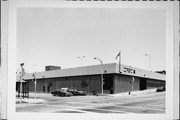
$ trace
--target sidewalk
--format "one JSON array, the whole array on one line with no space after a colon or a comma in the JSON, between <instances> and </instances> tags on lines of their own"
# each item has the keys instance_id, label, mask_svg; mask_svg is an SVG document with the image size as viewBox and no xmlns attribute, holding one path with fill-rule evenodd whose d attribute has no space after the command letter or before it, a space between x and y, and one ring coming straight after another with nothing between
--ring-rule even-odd
<instances>
[{"instance_id":1,"label":"sidewalk","mask_svg":"<svg viewBox=\"0 0 180 120\"><path fill-rule=\"evenodd\" d=\"M113 94L109 95L115 97L118 96L133 96L146 94L155 93L156 91L156 89L147 89L149 90L137 91L130 92L130 95L129 92L121 93Z\"/></svg>"},{"instance_id":2,"label":"sidewalk","mask_svg":"<svg viewBox=\"0 0 180 120\"><path fill-rule=\"evenodd\" d=\"M21 100L23 101L21 103L27 103L32 104L36 103L36 104L45 102L45 100L40 99L26 98ZM16 99L16 103L20 103L20 101L19 99Z\"/></svg>"},{"instance_id":3,"label":"sidewalk","mask_svg":"<svg viewBox=\"0 0 180 120\"><path fill-rule=\"evenodd\" d=\"M36 93L37 97L37 99L34 99L34 93L31 93L29 94L30 98L26 98L22 99L22 103L35 104L43 103L47 101L39 98L48 98L53 96L51 94L43 93ZM101 97L106 96L114 97L127 96L134 96L146 94L156 93L156 89L147 89L149 90L137 91L130 92L130 95L129 92L122 93L112 94L103 94L103 95L101 94L96 95L98 96L103 96ZM16 98L16 103L19 104L20 102L19 103L19 98Z\"/></svg>"},{"instance_id":4,"label":"sidewalk","mask_svg":"<svg viewBox=\"0 0 180 120\"><path fill-rule=\"evenodd\" d=\"M36 97L36 99L34 98L35 94L35 93L29 93L29 98L24 98L22 99L22 103L35 104L43 103L47 101L43 99L40 98L44 98L46 97L53 96L51 94L47 93L36 93L37 99ZM21 103L19 101L21 100L18 98L16 98L16 103L19 104Z\"/></svg>"}]
</instances>

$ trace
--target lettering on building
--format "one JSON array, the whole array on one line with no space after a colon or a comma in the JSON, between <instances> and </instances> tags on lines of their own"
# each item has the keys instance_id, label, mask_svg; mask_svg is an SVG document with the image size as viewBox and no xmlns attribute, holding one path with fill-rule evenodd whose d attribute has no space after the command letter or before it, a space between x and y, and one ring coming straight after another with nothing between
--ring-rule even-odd
<instances>
[{"instance_id":1,"label":"lettering on building","mask_svg":"<svg viewBox=\"0 0 180 120\"><path fill-rule=\"evenodd\" d=\"M136 72L134 69L126 67L124 67L124 72L128 73L135 74Z\"/></svg>"}]
</instances>

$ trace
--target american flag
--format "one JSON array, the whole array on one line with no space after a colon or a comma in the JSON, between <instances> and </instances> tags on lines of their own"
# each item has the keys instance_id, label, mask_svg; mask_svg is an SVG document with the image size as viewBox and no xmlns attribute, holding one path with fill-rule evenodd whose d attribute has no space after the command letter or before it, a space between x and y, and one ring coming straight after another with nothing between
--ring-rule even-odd
<instances>
[{"instance_id":1,"label":"american flag","mask_svg":"<svg viewBox=\"0 0 180 120\"><path fill-rule=\"evenodd\" d=\"M119 56L120 58L121 52L120 50L115 59L116 60Z\"/></svg>"}]
</instances>

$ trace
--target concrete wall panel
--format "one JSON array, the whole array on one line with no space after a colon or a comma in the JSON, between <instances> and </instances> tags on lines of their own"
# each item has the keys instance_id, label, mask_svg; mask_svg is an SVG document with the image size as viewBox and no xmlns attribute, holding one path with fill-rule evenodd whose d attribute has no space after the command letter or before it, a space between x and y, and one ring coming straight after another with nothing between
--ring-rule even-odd
<instances>
[{"instance_id":1,"label":"concrete wall panel","mask_svg":"<svg viewBox=\"0 0 180 120\"><path fill-rule=\"evenodd\" d=\"M59 78L43 79L37 79L37 92L52 92L53 90L57 90L61 88L70 88L74 89L87 91L88 93L94 91L96 91L100 93L101 91L101 79L100 75L94 75L92 76L81 76L65 77ZM30 81L29 82L29 90L30 92L34 92L34 83ZM45 91L43 91L43 87L45 87Z\"/></svg>"},{"instance_id":2,"label":"concrete wall panel","mask_svg":"<svg viewBox=\"0 0 180 120\"><path fill-rule=\"evenodd\" d=\"M130 92L132 90L132 86L131 81L132 83L132 77L131 76L127 76L121 75L122 76L118 75L115 75L114 86L115 86L114 91L115 93ZM139 90L139 80L140 82L139 78L135 77L135 80L133 90Z\"/></svg>"},{"instance_id":3,"label":"concrete wall panel","mask_svg":"<svg viewBox=\"0 0 180 120\"><path fill-rule=\"evenodd\" d=\"M43 79L37 79L37 92L52 92L53 90L57 90L61 88L72 88L74 89L87 91L88 93L92 93L92 91L97 91L95 92L101 93L101 76L99 75L93 75L89 76L81 76L63 77L59 78ZM117 93L128 92L132 91L132 76L130 76L119 74L115 74L114 77L113 88L114 86L114 93ZM165 86L165 82L151 79L147 79L147 89L154 88L156 88L160 86ZM134 91L140 90L140 78L138 77L133 77L135 78L133 90ZM34 83L31 81L29 81L29 88L30 92L34 92Z\"/></svg>"},{"instance_id":4,"label":"concrete wall panel","mask_svg":"<svg viewBox=\"0 0 180 120\"><path fill-rule=\"evenodd\" d=\"M148 79L147 82L147 89L155 88L163 86L165 86L165 82L164 81L160 81L151 79Z\"/></svg>"}]
</instances>

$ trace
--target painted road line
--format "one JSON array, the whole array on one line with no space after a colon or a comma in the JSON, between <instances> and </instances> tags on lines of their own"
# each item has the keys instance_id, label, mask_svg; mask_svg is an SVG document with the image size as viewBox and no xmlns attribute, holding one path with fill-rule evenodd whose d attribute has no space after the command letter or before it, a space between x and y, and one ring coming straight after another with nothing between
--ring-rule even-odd
<instances>
[{"instance_id":1,"label":"painted road line","mask_svg":"<svg viewBox=\"0 0 180 120\"><path fill-rule=\"evenodd\" d=\"M111 104L113 103L106 105L108 104L104 105L101 105L92 103L88 103L76 102L70 102L66 104L61 104L60 106L63 106L77 108L84 108L84 107L83 105L83 107L79 107L71 105L67 105L73 103L78 104L82 104L86 105L85 109L86 108L89 107L87 108L91 108L94 107L92 108L99 107L104 107L113 106L121 108L119 107L123 108L121 107L125 108L136 109L141 109L146 110L144 109L148 110L146 109L150 110L154 110L164 112L166 111L164 110L152 108L147 108L139 107L125 106L118 104L113 105L115 104ZM56 106L58 106L57 104L55 105L42 104L38 104L39 105L54 106L58 107ZM38 105L36 104L34 104L34 105ZM52 101L51 103L53 103ZM32 103L31 105L33 105Z\"/></svg>"},{"instance_id":2,"label":"painted road line","mask_svg":"<svg viewBox=\"0 0 180 120\"><path fill-rule=\"evenodd\" d=\"M60 111L58 112L64 111L62 112L67 111L67 112L70 111L75 111L81 113L108 113L106 112L111 113L131 113L129 112L121 111L117 110L119 111L113 110L108 110L97 108L93 108L92 106L92 108L78 107L74 107L72 108L68 108ZM73 109L74 108L76 109Z\"/></svg>"},{"instance_id":3,"label":"painted road line","mask_svg":"<svg viewBox=\"0 0 180 120\"><path fill-rule=\"evenodd\" d=\"M59 104L59 102L55 101L51 102L50 102L38 104L39 105L54 105L58 106L56 105L65 106L71 106L72 107L74 105L78 105L83 106L81 105L85 106L83 105L88 106L92 106L92 105L96 107L101 106L107 105L105 106L110 105L114 105L114 103L98 104L100 103L91 103L87 102L89 103L77 102L67 102L63 104ZM34 105L36 105L35 103Z\"/></svg>"},{"instance_id":4,"label":"painted road line","mask_svg":"<svg viewBox=\"0 0 180 120\"><path fill-rule=\"evenodd\" d=\"M49 107L47 106L52 107L52 106L55 107L65 107L69 108L69 107L78 109L79 107L79 109L84 108L93 108L100 107L109 106L113 106L111 105L97 105L91 106L93 105L89 106L90 105L84 106L74 106L70 105L72 106L68 105L63 104L65 105L62 104L60 105L55 104L57 105L42 104L38 104L38 105L42 106L46 106ZM35 104L34 103L34 105L35 105Z\"/></svg>"},{"instance_id":5,"label":"painted road line","mask_svg":"<svg viewBox=\"0 0 180 120\"><path fill-rule=\"evenodd\" d=\"M165 110L154 108L149 108L145 107L147 108L142 107L138 107L130 106L126 106L120 105L120 106L117 104L115 104L119 106L114 106L117 107L121 108L119 107L127 108L140 109L152 110L165 112Z\"/></svg>"},{"instance_id":6,"label":"painted road line","mask_svg":"<svg viewBox=\"0 0 180 120\"><path fill-rule=\"evenodd\" d=\"M72 111L83 112L84 111L86 113L98 113L94 111L99 110L100 113L105 113L109 112L114 113L128 113L129 115L129 113L133 114L133 112L122 111L118 110L110 110L98 108L96 107L107 107L111 105L105 105L107 106L103 105L91 106L84 106L80 107L74 106L60 105L61 106L66 107L70 107L72 108L68 108L57 110L56 108L56 111L50 110L51 112L55 112L59 111L60 112L61 111L68 110L68 109ZM51 105L37 104L40 105L44 105L44 107L49 107L47 106L52 107L52 106L55 107L59 107L56 105ZM103 112L104 110L106 112ZM101 110L102 112L100 112Z\"/></svg>"},{"instance_id":7,"label":"painted road line","mask_svg":"<svg viewBox=\"0 0 180 120\"><path fill-rule=\"evenodd\" d=\"M110 113L125 113L125 114L129 114L130 113L130 114L135 114L133 112L121 111L120 110L107 110L107 109L101 109L101 108L93 108L93 109L91 109L93 111L93 110L99 110L102 111L101 113L111 112ZM106 112L103 112L103 111L106 111ZM88 110L88 109L85 109ZM90 109L89 110L90 110Z\"/></svg>"},{"instance_id":8,"label":"painted road line","mask_svg":"<svg viewBox=\"0 0 180 120\"><path fill-rule=\"evenodd\" d=\"M95 113L97 113L94 111L98 110L103 112L100 113L106 113L102 111L104 111L114 113L126 113L130 114L128 113L133 114L135 113L131 112L130 112L118 110L110 110L98 108L96 107L109 107L107 106L103 106L105 105L101 106L103 105L99 106L85 106L81 107L73 106L68 106L72 108L65 108L64 110L70 109L71 110L76 110L80 112L85 111L87 112L85 113L92 113L92 112ZM56 106L54 105L46 105L49 106ZM89 112L90 110L91 112Z\"/></svg>"},{"instance_id":9,"label":"painted road line","mask_svg":"<svg viewBox=\"0 0 180 120\"><path fill-rule=\"evenodd\" d=\"M78 109L74 109L70 108L72 109L69 108L67 109L62 110L65 111L73 111L81 113L93 113L95 112L91 112Z\"/></svg>"},{"instance_id":10,"label":"painted road line","mask_svg":"<svg viewBox=\"0 0 180 120\"><path fill-rule=\"evenodd\" d=\"M58 107L62 106L65 107L78 108L94 108L108 106L106 107L110 106L114 106L115 105L111 103L109 104L104 105L106 104L95 104L91 103L89 104L85 103L83 106L80 102L76 102L77 104L72 105L74 104L59 104L61 105L53 104L55 105L49 104L37 104L40 105L53 106L57 106L55 107L60 106ZM76 105L80 105L81 106L74 106ZM79 103L80 103L81 104L79 104Z\"/></svg>"}]
</instances>

